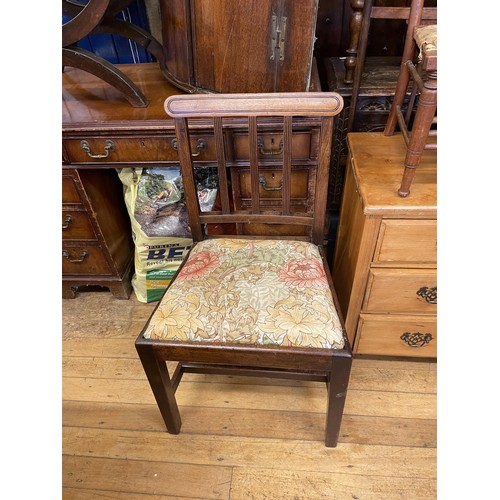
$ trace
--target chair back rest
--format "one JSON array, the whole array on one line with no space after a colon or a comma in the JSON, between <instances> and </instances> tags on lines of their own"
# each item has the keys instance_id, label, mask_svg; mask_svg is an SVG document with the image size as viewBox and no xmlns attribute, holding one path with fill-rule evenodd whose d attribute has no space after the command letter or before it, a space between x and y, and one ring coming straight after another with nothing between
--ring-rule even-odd
<instances>
[{"instance_id":1,"label":"chair back rest","mask_svg":"<svg viewBox=\"0 0 500 500\"><path fill-rule=\"evenodd\" d=\"M193 240L198 242L206 237L231 234L248 237L305 239L321 245L324 239L328 189L328 181L334 116L341 112L343 105L342 97L334 92L300 92L295 93L243 94L192 94L171 96L165 102L165 110L174 121L186 203ZM206 178L207 169L217 172L217 201L210 211L202 211L199 200L199 179ZM192 152L191 129L202 126L202 121L210 123L206 129L211 136L208 142L214 145L213 160L203 161L202 156ZM265 143L269 134L279 139L279 149L271 150Z\"/></svg>"}]
</instances>

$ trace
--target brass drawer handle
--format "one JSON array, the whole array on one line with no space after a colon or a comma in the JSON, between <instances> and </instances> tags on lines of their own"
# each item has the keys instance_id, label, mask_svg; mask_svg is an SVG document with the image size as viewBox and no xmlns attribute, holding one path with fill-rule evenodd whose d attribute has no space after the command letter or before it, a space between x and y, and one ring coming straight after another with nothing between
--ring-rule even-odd
<instances>
[{"instance_id":1,"label":"brass drawer handle","mask_svg":"<svg viewBox=\"0 0 500 500\"><path fill-rule=\"evenodd\" d=\"M280 181L279 186L275 187L267 187L267 182L264 176L260 175L262 176L259 176L259 183L263 188L266 191L277 191L282 189L282 178Z\"/></svg>"},{"instance_id":2,"label":"brass drawer handle","mask_svg":"<svg viewBox=\"0 0 500 500\"><path fill-rule=\"evenodd\" d=\"M279 146L278 150L265 150L263 141L261 137L260 136L257 140L257 144L259 151L262 155L277 155L282 154L284 145L283 143L283 139L280 140Z\"/></svg>"},{"instance_id":3,"label":"brass drawer handle","mask_svg":"<svg viewBox=\"0 0 500 500\"><path fill-rule=\"evenodd\" d=\"M79 263L83 262L85 258L89 255L88 251L84 250L82 250L80 255L80 259L71 259L67 251L62 251L62 256L67 259L70 263Z\"/></svg>"},{"instance_id":4,"label":"brass drawer handle","mask_svg":"<svg viewBox=\"0 0 500 500\"><path fill-rule=\"evenodd\" d=\"M72 225L73 221L73 217L71 215L67 215L65 218L65 222L62 226L62 229L68 229L71 223Z\"/></svg>"},{"instance_id":5,"label":"brass drawer handle","mask_svg":"<svg viewBox=\"0 0 500 500\"><path fill-rule=\"evenodd\" d=\"M207 149L207 144L205 140L201 138L197 140L197 152L191 154L192 157L196 157L200 155L201 153ZM176 138L172 139L171 144L172 148L176 151L178 150L178 143Z\"/></svg>"},{"instance_id":6,"label":"brass drawer handle","mask_svg":"<svg viewBox=\"0 0 500 500\"><path fill-rule=\"evenodd\" d=\"M437 304L437 287L421 287L416 293L417 295L428 303L433 304Z\"/></svg>"},{"instance_id":7,"label":"brass drawer handle","mask_svg":"<svg viewBox=\"0 0 500 500\"><path fill-rule=\"evenodd\" d=\"M85 140L82 140L80 143L81 148L85 151L90 158L97 159L107 158L109 156L110 152L114 152L116 148L114 144L111 140L106 140L104 144L104 154L92 154L89 143Z\"/></svg>"},{"instance_id":8,"label":"brass drawer handle","mask_svg":"<svg viewBox=\"0 0 500 500\"><path fill-rule=\"evenodd\" d=\"M411 347L422 347L429 343L433 338L432 334L428 333L424 334L417 332L414 333L406 332L401 335L400 339L407 343Z\"/></svg>"}]
</instances>

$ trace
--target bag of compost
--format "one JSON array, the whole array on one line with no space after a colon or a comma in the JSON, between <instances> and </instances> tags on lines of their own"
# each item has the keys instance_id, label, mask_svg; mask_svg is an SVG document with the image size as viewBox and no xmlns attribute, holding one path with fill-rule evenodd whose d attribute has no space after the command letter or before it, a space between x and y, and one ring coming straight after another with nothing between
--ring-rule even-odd
<instances>
[{"instance_id":1,"label":"bag of compost","mask_svg":"<svg viewBox=\"0 0 500 500\"><path fill-rule=\"evenodd\" d=\"M123 168L119 173L119 177L124 187L124 198L131 222L133 240L135 245L135 253L134 257L135 271L132 280L133 289L139 301L149 303L160 299L164 291L177 271L192 244L191 234L184 200L182 182L179 168L149 168L145 169ZM217 192L216 179L211 168L199 168L196 173L198 194L202 210L208 211L213 208Z\"/></svg>"}]
</instances>

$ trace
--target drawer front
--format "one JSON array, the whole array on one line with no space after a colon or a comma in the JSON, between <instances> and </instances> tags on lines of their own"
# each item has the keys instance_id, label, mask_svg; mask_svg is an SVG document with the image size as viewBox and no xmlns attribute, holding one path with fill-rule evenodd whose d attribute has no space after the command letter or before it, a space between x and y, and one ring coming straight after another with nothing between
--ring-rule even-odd
<instances>
[{"instance_id":1,"label":"drawer front","mask_svg":"<svg viewBox=\"0 0 500 500\"><path fill-rule=\"evenodd\" d=\"M381 269L371 268L363 306L363 312L415 313L436 314L437 304L437 277L435 269Z\"/></svg>"},{"instance_id":2,"label":"drawer front","mask_svg":"<svg viewBox=\"0 0 500 500\"><path fill-rule=\"evenodd\" d=\"M178 162L177 143L174 134L162 137L141 137L115 138L111 137L76 139L67 139L63 142L71 162L78 163L126 163L149 162ZM191 139L192 153L199 161L212 161L216 158L214 140L213 136L192 134Z\"/></svg>"},{"instance_id":3,"label":"drawer front","mask_svg":"<svg viewBox=\"0 0 500 500\"><path fill-rule=\"evenodd\" d=\"M279 169L265 169L261 168L259 176L259 194L261 205L268 206L280 206L282 198L282 171ZM297 168L292 171L291 180L291 207L306 207L308 200L310 191L309 187L311 168ZM239 168L233 168L231 174L233 185L233 195L238 208L247 208L251 206L251 175L249 169ZM312 199L308 201L312 203Z\"/></svg>"},{"instance_id":4,"label":"drawer front","mask_svg":"<svg viewBox=\"0 0 500 500\"><path fill-rule=\"evenodd\" d=\"M355 353L360 354L366 354L396 356L432 357L437 357L437 322L435 316L393 316L366 314L361 314L356 338Z\"/></svg>"},{"instance_id":5,"label":"drawer front","mask_svg":"<svg viewBox=\"0 0 500 500\"><path fill-rule=\"evenodd\" d=\"M62 202L69 204L78 204L82 203L82 202L73 177L69 175L62 175Z\"/></svg>"},{"instance_id":6,"label":"drawer front","mask_svg":"<svg viewBox=\"0 0 500 500\"><path fill-rule=\"evenodd\" d=\"M388 263L393 265L399 262L403 264L428 264L435 265L437 258L437 220L382 220L374 258L374 263Z\"/></svg>"},{"instance_id":7,"label":"drawer front","mask_svg":"<svg viewBox=\"0 0 500 500\"><path fill-rule=\"evenodd\" d=\"M270 160L283 158L283 133L258 133L258 140L259 150L258 155L260 159L268 159ZM306 159L311 158L312 152L311 144L312 140L312 131L307 132L297 132L292 135L292 159ZM250 156L249 143L249 138L248 134L235 132L233 138L233 151L235 160L249 160Z\"/></svg>"},{"instance_id":8,"label":"drawer front","mask_svg":"<svg viewBox=\"0 0 500 500\"><path fill-rule=\"evenodd\" d=\"M86 212L77 210L62 210L62 236L63 240L67 240L71 239L78 240L97 240L96 235L90 219Z\"/></svg>"},{"instance_id":9,"label":"drawer front","mask_svg":"<svg viewBox=\"0 0 500 500\"><path fill-rule=\"evenodd\" d=\"M111 269L107 262L106 258L102 249L98 246L87 245L82 247L63 245L62 268L63 275L112 275Z\"/></svg>"}]
</instances>

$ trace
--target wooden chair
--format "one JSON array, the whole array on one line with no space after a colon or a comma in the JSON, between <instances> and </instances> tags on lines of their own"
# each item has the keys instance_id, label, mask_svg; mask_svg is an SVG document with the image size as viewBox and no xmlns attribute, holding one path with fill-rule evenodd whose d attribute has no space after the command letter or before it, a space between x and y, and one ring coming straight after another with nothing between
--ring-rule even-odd
<instances>
[{"instance_id":1,"label":"wooden chair","mask_svg":"<svg viewBox=\"0 0 500 500\"><path fill-rule=\"evenodd\" d=\"M302 379L325 382L327 386L325 446L336 447L351 368L352 356L323 248L330 154L334 116L342 110L343 101L337 93L303 93L245 94L200 94L172 96L166 100L165 109L174 120L186 202L194 246L136 341L137 350L168 431L174 434L180 432L181 420L175 392L184 372L233 374ZM190 142L190 127L197 126L194 117L213 120L213 138L216 148L220 211L201 212L196 187L197 170L211 165L193 158ZM306 159L293 158L293 132L305 124L311 131L311 155ZM263 122L283 131L282 147L272 155L263 149L259 129ZM235 126L248 135L249 155L246 160L233 158L231 138ZM298 168L307 168L308 198L301 204L292 196ZM282 176L266 186L266 172L270 165ZM246 174L251 198L243 199L240 187ZM210 234L210 227L229 227L223 234ZM165 360L178 362L176 369L170 375Z\"/></svg>"},{"instance_id":2,"label":"wooden chair","mask_svg":"<svg viewBox=\"0 0 500 500\"><path fill-rule=\"evenodd\" d=\"M371 25L372 19L391 20L407 20L407 32L413 32L415 25L435 23L437 18L437 7L424 7L424 0L411 0L410 7L400 6L374 5L377 0L351 0L353 12L350 24L350 40L345 61L345 83L352 83L352 89L347 127L348 132L353 131L359 93L362 82ZM405 41L402 58L403 62L407 60L411 48L408 41Z\"/></svg>"},{"instance_id":3,"label":"wooden chair","mask_svg":"<svg viewBox=\"0 0 500 500\"><path fill-rule=\"evenodd\" d=\"M424 150L437 148L437 143L435 139L428 140L429 137L435 137L438 132L431 127L437 123L437 25L420 25L419 7L421 9L418 1L414 1L415 7L412 11L405 43L405 52L399 75L394 98L383 135L393 135L398 123L407 147L406 155L404 161L404 172L398 193L402 198L409 195L412 181ZM403 117L402 108L410 79L414 81L407 113ZM414 105L417 92L419 97L410 133L409 128L411 117L411 111Z\"/></svg>"}]
</instances>

